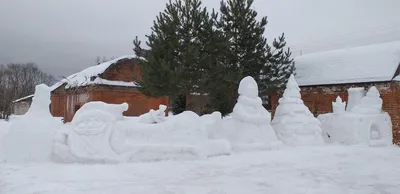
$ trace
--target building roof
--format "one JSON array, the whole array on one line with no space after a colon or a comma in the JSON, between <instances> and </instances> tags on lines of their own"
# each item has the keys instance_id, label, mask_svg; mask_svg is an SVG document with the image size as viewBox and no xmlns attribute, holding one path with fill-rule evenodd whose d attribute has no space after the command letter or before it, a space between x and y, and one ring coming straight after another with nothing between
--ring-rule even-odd
<instances>
[{"instance_id":1,"label":"building roof","mask_svg":"<svg viewBox=\"0 0 400 194\"><path fill-rule=\"evenodd\" d=\"M13 103L15 103L23 101L30 99L34 97L33 93L32 95L29 95L18 99L13 101Z\"/></svg>"},{"instance_id":2,"label":"building roof","mask_svg":"<svg viewBox=\"0 0 400 194\"><path fill-rule=\"evenodd\" d=\"M97 84L102 85L122 86L133 87L138 87L137 83L133 82L115 81L110 80L102 79L99 75L105 72L110 66L123 59L132 59L137 57L135 56L132 55L128 56L123 56L91 67L85 69L77 73L71 75L63 79L59 82L50 87L51 91L52 91L58 88L64 84L66 88L70 88ZM93 77L94 79L91 78Z\"/></svg>"},{"instance_id":3,"label":"building roof","mask_svg":"<svg viewBox=\"0 0 400 194\"><path fill-rule=\"evenodd\" d=\"M366 46L349 48L324 52L309 54L297 57L294 59L296 68L296 79L300 86L323 85L354 83L376 82L387 81L391 81L395 75L396 71L400 64L400 41L392 42Z\"/></svg>"}]
</instances>

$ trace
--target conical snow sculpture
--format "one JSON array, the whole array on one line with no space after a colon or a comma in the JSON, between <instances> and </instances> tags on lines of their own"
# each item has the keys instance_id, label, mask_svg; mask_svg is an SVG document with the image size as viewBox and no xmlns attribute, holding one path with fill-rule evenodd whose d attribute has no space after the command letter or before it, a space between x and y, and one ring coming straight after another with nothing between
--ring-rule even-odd
<instances>
[{"instance_id":1,"label":"conical snow sculpture","mask_svg":"<svg viewBox=\"0 0 400 194\"><path fill-rule=\"evenodd\" d=\"M211 127L209 131L211 138L218 138L227 139L231 144L233 151L264 150L280 147L282 144L277 138L270 124L271 116L269 112L262 106L262 101L258 94L258 86L256 82L252 77L249 76L242 79L239 85L238 94L239 92L239 98L233 110L232 117L217 122Z\"/></svg>"},{"instance_id":2,"label":"conical snow sculpture","mask_svg":"<svg viewBox=\"0 0 400 194\"><path fill-rule=\"evenodd\" d=\"M49 112L50 98L50 88L44 84L36 85L35 92L31 106L27 113L14 121L11 126L8 133L4 136L2 144L0 146L0 157L3 161L20 163L31 162L43 162L51 160L52 147L54 134L55 130L62 125L61 121L54 118Z\"/></svg>"},{"instance_id":3,"label":"conical snow sculpture","mask_svg":"<svg viewBox=\"0 0 400 194\"><path fill-rule=\"evenodd\" d=\"M382 110L382 106L383 102L381 98L380 99L380 94L376 87L374 86L370 88L366 94L366 96L362 97L360 101L360 102L350 111L355 113L374 114L379 114L383 112Z\"/></svg>"},{"instance_id":4,"label":"conical snow sculpture","mask_svg":"<svg viewBox=\"0 0 400 194\"><path fill-rule=\"evenodd\" d=\"M310 111L304 104L301 98L300 89L292 73L289 79L284 92L283 97L279 99L279 104L276 110L274 118L271 124L275 131L279 140L281 140L284 144L292 146L301 146L320 145L324 143L321 133L320 122L313 115Z\"/></svg>"}]
</instances>

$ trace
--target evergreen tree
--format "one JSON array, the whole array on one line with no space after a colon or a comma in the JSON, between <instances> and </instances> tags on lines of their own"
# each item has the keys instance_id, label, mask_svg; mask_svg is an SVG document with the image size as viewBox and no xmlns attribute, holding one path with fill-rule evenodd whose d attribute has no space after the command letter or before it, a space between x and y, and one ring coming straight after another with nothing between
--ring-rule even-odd
<instances>
[{"instance_id":1,"label":"evergreen tree","mask_svg":"<svg viewBox=\"0 0 400 194\"><path fill-rule=\"evenodd\" d=\"M173 2L170 0L164 11L158 15L153 25L151 34L147 36L146 43L150 50L143 50L140 45L141 43L137 38L134 42L135 47L134 50L136 55L141 59L143 79L140 83L141 86L140 90L145 94L151 96L170 96L173 100L173 111L174 110L184 111L186 107L174 107L175 106L185 106L185 104L181 103L184 98L194 92L199 93L206 93L209 88L212 79L216 79L208 73L216 69L220 63L219 56L224 56L218 52L225 52L222 48L225 44L223 36L213 29L213 22L206 8L202 8L200 0L176 0Z\"/></svg>"},{"instance_id":2,"label":"evergreen tree","mask_svg":"<svg viewBox=\"0 0 400 194\"><path fill-rule=\"evenodd\" d=\"M290 57L291 53L290 50L285 51L286 42L283 35L273 42L273 49L267 44L267 40L264 36L265 29L267 24L267 17L262 17L260 21L257 20L257 12L252 7L254 0L222 0L220 10L221 16L213 15L216 27L222 30L229 41L230 47L230 53L227 57L232 68L238 71L240 75L236 81L236 85L244 76L251 76L259 83L260 94L266 94L274 89L284 86L288 78L294 70L294 65Z\"/></svg>"}]
</instances>

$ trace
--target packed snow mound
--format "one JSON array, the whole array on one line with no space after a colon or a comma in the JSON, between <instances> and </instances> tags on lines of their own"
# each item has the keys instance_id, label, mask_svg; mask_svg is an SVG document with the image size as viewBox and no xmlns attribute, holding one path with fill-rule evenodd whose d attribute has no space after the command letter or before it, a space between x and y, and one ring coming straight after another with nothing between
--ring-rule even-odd
<instances>
[{"instance_id":1,"label":"packed snow mound","mask_svg":"<svg viewBox=\"0 0 400 194\"><path fill-rule=\"evenodd\" d=\"M258 88L257 84L253 78L248 76L244 78L240 83L238 91L239 93L239 97L237 102L234 107L231 117L225 118L222 120L217 121L213 124L208 126L210 135L211 138L226 139L232 144L232 150L237 151L264 150L280 147L282 143L278 141L274 132L270 124L271 114L262 106L262 102L258 95Z\"/></svg>"},{"instance_id":2,"label":"packed snow mound","mask_svg":"<svg viewBox=\"0 0 400 194\"><path fill-rule=\"evenodd\" d=\"M288 81L287 87L284 92L283 97L279 99L279 104L276 110L275 115L272 121L272 126L276 133L279 140L280 140L285 144L291 146L304 146L321 145L325 142L322 137L322 131L320 127L320 122L313 115L307 107L306 107L301 99L300 90L292 73Z\"/></svg>"},{"instance_id":3,"label":"packed snow mound","mask_svg":"<svg viewBox=\"0 0 400 194\"><path fill-rule=\"evenodd\" d=\"M157 110L153 110L152 108L149 112L139 116L138 120L139 121L137 122L150 124L155 123L159 123L164 121L166 117L165 114L165 112L167 108L167 106L163 105L159 105L159 109Z\"/></svg>"},{"instance_id":4,"label":"packed snow mound","mask_svg":"<svg viewBox=\"0 0 400 194\"><path fill-rule=\"evenodd\" d=\"M389 146L387 145L392 145L392 125L390 115L382 110L382 104L383 102L376 87L371 87L366 94L364 88L349 88L349 99L352 102L348 104L347 109L339 114L336 112L321 115L317 118L321 121L325 140L329 142L350 145ZM334 110L337 103L332 103ZM340 106L344 106L345 102Z\"/></svg>"},{"instance_id":5,"label":"packed snow mound","mask_svg":"<svg viewBox=\"0 0 400 194\"><path fill-rule=\"evenodd\" d=\"M54 160L61 162L93 162L97 163L120 162L152 161L161 160L198 159L224 154L230 154L230 148L229 142L222 140L209 140L204 127L200 121L200 117L196 114L192 112L186 112L170 117L166 117L164 122L156 123L147 123L139 122L139 119L126 119L121 115L127 108L125 104L119 105L114 105L102 103L95 103L98 105L91 105L88 103L90 107L96 107L96 111L83 106L76 114L72 122L59 130L56 136L54 147Z\"/></svg>"},{"instance_id":6,"label":"packed snow mound","mask_svg":"<svg viewBox=\"0 0 400 194\"><path fill-rule=\"evenodd\" d=\"M209 125L221 120L222 118L222 114L220 112L216 111L210 114L206 114L201 116L201 118L200 118L202 123L206 125Z\"/></svg>"},{"instance_id":7,"label":"packed snow mound","mask_svg":"<svg viewBox=\"0 0 400 194\"><path fill-rule=\"evenodd\" d=\"M50 161L51 158L54 131L63 124L57 119L51 116L49 111L50 97L50 90L46 85L42 84L35 87L37 88L30 108L26 114L13 121L8 132L4 137L0 149L0 159L3 161L16 163L35 162L43 162Z\"/></svg>"}]
</instances>

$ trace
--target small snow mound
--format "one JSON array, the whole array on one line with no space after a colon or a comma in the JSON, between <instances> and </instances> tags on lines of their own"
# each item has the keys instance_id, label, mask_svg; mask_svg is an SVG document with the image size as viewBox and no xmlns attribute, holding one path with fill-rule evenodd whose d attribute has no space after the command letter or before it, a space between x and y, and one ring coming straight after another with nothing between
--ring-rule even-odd
<instances>
[{"instance_id":1,"label":"small snow mound","mask_svg":"<svg viewBox=\"0 0 400 194\"><path fill-rule=\"evenodd\" d=\"M138 118L138 122L143 123L151 124L155 123L159 123L165 121L166 115L165 117L165 112L167 108L167 106L163 105L159 105L159 110L155 110L151 109L149 112L139 116Z\"/></svg>"}]
</instances>

